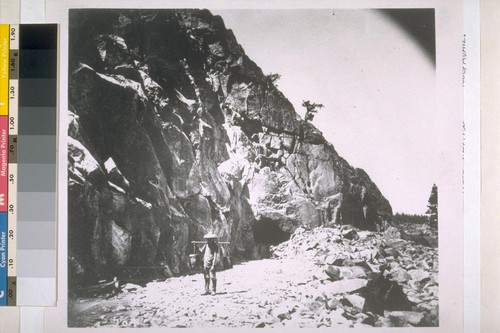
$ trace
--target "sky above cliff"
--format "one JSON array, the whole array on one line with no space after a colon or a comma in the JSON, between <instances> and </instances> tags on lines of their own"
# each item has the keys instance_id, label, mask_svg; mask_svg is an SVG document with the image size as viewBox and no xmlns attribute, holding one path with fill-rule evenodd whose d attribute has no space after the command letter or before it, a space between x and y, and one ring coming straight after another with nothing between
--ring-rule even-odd
<instances>
[{"instance_id":1,"label":"sky above cliff","mask_svg":"<svg viewBox=\"0 0 500 333\"><path fill-rule=\"evenodd\" d=\"M420 215L425 212L432 185L438 182L439 153L446 147L440 147L439 132L442 125L438 123L435 97L435 59L429 38L435 31L425 26L432 22L416 15L397 17L373 10L212 10L212 13L223 17L226 27L233 30L237 39L249 57L259 65L265 73L280 73L281 79L277 82L278 87L293 104L297 112L303 116L302 100L309 100L326 105L312 121L337 150L351 165L365 170L390 202L394 211Z\"/></svg>"}]
</instances>

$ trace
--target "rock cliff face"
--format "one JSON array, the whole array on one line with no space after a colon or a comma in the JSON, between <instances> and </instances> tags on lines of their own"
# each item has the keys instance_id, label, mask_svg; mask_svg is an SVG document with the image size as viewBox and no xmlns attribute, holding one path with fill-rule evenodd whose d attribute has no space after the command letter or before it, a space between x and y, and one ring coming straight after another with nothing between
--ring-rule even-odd
<instances>
[{"instance_id":1,"label":"rock cliff face","mask_svg":"<svg viewBox=\"0 0 500 333\"><path fill-rule=\"evenodd\" d=\"M312 227L345 224L368 230L380 230L393 214L390 205L364 171L351 167L313 125L300 119L290 102L246 55L231 31L226 29L222 19L205 10L108 10L71 10L70 15L69 139L68 152L69 171L68 206L70 282L127 274L148 279L180 273L188 270L189 241L200 240L207 230L214 230L222 241L230 241L231 255L246 258L261 258L269 255L269 246L285 241L300 226Z\"/></svg>"}]
</instances>

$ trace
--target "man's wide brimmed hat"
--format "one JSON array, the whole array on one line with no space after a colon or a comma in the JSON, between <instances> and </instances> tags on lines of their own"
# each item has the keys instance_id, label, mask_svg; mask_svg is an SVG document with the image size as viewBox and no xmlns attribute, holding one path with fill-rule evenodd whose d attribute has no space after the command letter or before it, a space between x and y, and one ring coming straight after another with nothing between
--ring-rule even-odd
<instances>
[{"instance_id":1,"label":"man's wide brimmed hat","mask_svg":"<svg viewBox=\"0 0 500 333\"><path fill-rule=\"evenodd\" d=\"M206 239L217 238L217 235L215 233L211 232L210 232L204 235L205 240Z\"/></svg>"}]
</instances>

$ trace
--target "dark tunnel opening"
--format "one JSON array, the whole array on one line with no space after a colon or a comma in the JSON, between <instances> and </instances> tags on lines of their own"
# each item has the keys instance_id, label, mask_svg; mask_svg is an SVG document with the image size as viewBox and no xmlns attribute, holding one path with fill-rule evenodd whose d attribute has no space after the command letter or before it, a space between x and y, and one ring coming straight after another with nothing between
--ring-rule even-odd
<instances>
[{"instance_id":1,"label":"dark tunnel opening","mask_svg":"<svg viewBox=\"0 0 500 333\"><path fill-rule=\"evenodd\" d=\"M255 242L260 244L273 245L277 245L290 239L290 233L281 230L277 221L267 218L262 218L259 220L255 221L252 227Z\"/></svg>"}]
</instances>

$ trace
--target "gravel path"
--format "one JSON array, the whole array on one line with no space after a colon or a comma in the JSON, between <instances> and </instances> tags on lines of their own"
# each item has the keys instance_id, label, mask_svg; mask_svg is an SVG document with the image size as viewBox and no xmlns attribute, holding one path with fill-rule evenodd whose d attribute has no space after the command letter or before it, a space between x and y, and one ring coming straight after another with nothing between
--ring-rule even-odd
<instances>
[{"instance_id":1,"label":"gravel path","mask_svg":"<svg viewBox=\"0 0 500 333\"><path fill-rule=\"evenodd\" d=\"M70 326L153 327L260 327L288 326L293 327L317 327L335 325L351 325L350 321L341 316L341 312L327 309L318 313L313 297L317 291L317 287L326 277L316 265L307 262L291 259L272 260L268 259L246 262L235 266L231 269L218 272L218 293L214 296L202 296L204 285L202 274L178 277L159 282L152 282L144 287L139 287L107 299L83 299L75 300L70 303L70 313L77 314L70 317Z\"/></svg>"}]
</instances>

